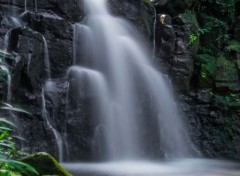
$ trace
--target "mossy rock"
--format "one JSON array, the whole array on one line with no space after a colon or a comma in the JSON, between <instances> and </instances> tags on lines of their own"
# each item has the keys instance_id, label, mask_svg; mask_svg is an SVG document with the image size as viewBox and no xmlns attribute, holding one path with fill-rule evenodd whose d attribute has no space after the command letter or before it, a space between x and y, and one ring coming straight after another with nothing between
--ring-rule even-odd
<instances>
[{"instance_id":1,"label":"mossy rock","mask_svg":"<svg viewBox=\"0 0 240 176\"><path fill-rule=\"evenodd\" d=\"M64 169L51 155L43 152L39 153L38 153L22 158L20 161L28 164L35 168L41 176L72 176L69 172Z\"/></svg>"},{"instance_id":2,"label":"mossy rock","mask_svg":"<svg viewBox=\"0 0 240 176\"><path fill-rule=\"evenodd\" d=\"M235 60L231 60L224 57L225 56L220 56L218 59L217 63L216 82L216 86L215 84L216 90L217 92L227 94L225 93L234 92L239 92L240 90L240 86L238 74L237 64Z\"/></svg>"},{"instance_id":3,"label":"mossy rock","mask_svg":"<svg viewBox=\"0 0 240 176\"><path fill-rule=\"evenodd\" d=\"M205 54L203 54L198 56L198 62L201 66L201 69L199 75L199 87L202 88L212 88L214 84L215 75L216 71L216 61L215 57Z\"/></svg>"}]
</instances>

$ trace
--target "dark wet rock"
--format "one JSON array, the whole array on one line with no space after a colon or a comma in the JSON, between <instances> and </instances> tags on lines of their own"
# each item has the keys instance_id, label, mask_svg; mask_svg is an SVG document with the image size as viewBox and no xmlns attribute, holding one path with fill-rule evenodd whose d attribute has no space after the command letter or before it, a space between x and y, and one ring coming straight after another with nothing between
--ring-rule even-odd
<instances>
[{"instance_id":1,"label":"dark wet rock","mask_svg":"<svg viewBox=\"0 0 240 176\"><path fill-rule=\"evenodd\" d=\"M198 103L207 104L211 103L213 96L212 90L210 89L201 89L203 90L199 90L197 94L197 99Z\"/></svg>"},{"instance_id":2,"label":"dark wet rock","mask_svg":"<svg viewBox=\"0 0 240 176\"><path fill-rule=\"evenodd\" d=\"M194 6L197 1L193 0L156 0L155 3L156 1L155 5L159 12L160 11L166 12L172 16L175 16L186 11L187 9L191 10Z\"/></svg>"},{"instance_id":3,"label":"dark wet rock","mask_svg":"<svg viewBox=\"0 0 240 176\"><path fill-rule=\"evenodd\" d=\"M175 48L175 39L176 41L175 31L171 25L159 24L161 22L157 23L156 32L156 51L155 53L157 57L164 59L170 60L173 56L173 52ZM160 17L164 14L158 16L160 16Z\"/></svg>"},{"instance_id":4,"label":"dark wet rock","mask_svg":"<svg viewBox=\"0 0 240 176\"><path fill-rule=\"evenodd\" d=\"M39 89L41 86L41 82L44 75L44 49L42 35L28 28L22 28L17 30L12 31L12 32L10 40L11 51L17 52L20 59L16 67L13 72L13 79L16 84L14 84L13 91L15 91L21 83L25 83L26 88L30 90Z\"/></svg>"},{"instance_id":5,"label":"dark wet rock","mask_svg":"<svg viewBox=\"0 0 240 176\"><path fill-rule=\"evenodd\" d=\"M71 20L72 21L79 21L83 18L84 14L84 11L83 0L70 0L66 1L66 0L61 1L57 0L47 0L49 5L51 5L51 9L53 9L57 12L56 13L60 14L66 18ZM45 4L41 0L39 6L41 8L45 8Z\"/></svg>"},{"instance_id":6,"label":"dark wet rock","mask_svg":"<svg viewBox=\"0 0 240 176\"><path fill-rule=\"evenodd\" d=\"M111 11L112 9L112 13L118 16L121 16L127 19L136 25L137 25L138 30L142 32L144 34L149 38L151 38L153 34L153 23L154 17L153 6L140 0L123 0L125 1L119 0L109 0Z\"/></svg>"},{"instance_id":7,"label":"dark wet rock","mask_svg":"<svg viewBox=\"0 0 240 176\"><path fill-rule=\"evenodd\" d=\"M240 16L236 18L236 20L234 28L234 38L238 41L240 41Z\"/></svg>"},{"instance_id":8,"label":"dark wet rock","mask_svg":"<svg viewBox=\"0 0 240 176\"><path fill-rule=\"evenodd\" d=\"M0 15L5 16L17 16L13 14L19 14L23 12L23 9L16 6L9 5L7 4L2 4L0 1Z\"/></svg>"}]
</instances>

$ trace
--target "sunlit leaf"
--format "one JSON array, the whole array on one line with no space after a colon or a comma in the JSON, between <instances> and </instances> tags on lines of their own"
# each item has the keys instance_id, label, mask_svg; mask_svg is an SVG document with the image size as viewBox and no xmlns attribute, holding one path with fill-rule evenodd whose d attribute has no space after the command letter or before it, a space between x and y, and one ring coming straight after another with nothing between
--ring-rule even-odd
<instances>
[{"instance_id":1,"label":"sunlit leaf","mask_svg":"<svg viewBox=\"0 0 240 176\"><path fill-rule=\"evenodd\" d=\"M7 131L5 131L1 133L0 136L0 141L4 141L2 140L10 133Z\"/></svg>"},{"instance_id":2,"label":"sunlit leaf","mask_svg":"<svg viewBox=\"0 0 240 176\"><path fill-rule=\"evenodd\" d=\"M31 166L25 163L18 161L13 160L9 160L8 162L7 160L7 164L12 167L14 168L21 173L22 173L32 176L32 175L33 174L37 175L39 175L39 173ZM28 172L33 173L31 174L27 174L30 173Z\"/></svg>"}]
</instances>

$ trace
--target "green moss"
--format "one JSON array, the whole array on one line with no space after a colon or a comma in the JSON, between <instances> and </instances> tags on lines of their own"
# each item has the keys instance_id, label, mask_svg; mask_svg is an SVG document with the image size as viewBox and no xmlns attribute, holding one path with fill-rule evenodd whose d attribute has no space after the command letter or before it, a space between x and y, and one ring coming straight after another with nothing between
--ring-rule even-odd
<instances>
[{"instance_id":1,"label":"green moss","mask_svg":"<svg viewBox=\"0 0 240 176\"><path fill-rule=\"evenodd\" d=\"M235 93L231 93L229 94L224 96L216 94L214 94L214 101L217 106L222 107L228 107L226 108L232 107L230 108L234 110L235 108L236 110L240 108L240 98L239 94Z\"/></svg>"},{"instance_id":2,"label":"green moss","mask_svg":"<svg viewBox=\"0 0 240 176\"><path fill-rule=\"evenodd\" d=\"M47 175L64 176L71 176L71 174L63 168L60 165L52 156L46 153L36 153L38 154L34 154L21 159L22 162L29 164L35 168L39 173L41 175Z\"/></svg>"},{"instance_id":3,"label":"green moss","mask_svg":"<svg viewBox=\"0 0 240 176\"><path fill-rule=\"evenodd\" d=\"M239 89L239 79L238 74L237 65L235 60L225 58L224 56L220 56L217 61L217 66L216 79L216 84L215 86L217 91L222 93L223 94L227 94L233 92L237 92Z\"/></svg>"},{"instance_id":4,"label":"green moss","mask_svg":"<svg viewBox=\"0 0 240 176\"><path fill-rule=\"evenodd\" d=\"M203 88L212 87L212 84L213 86L216 70L216 61L215 57L211 56L207 54L203 54L198 56L198 63L199 63L201 67L199 77L200 88L201 87Z\"/></svg>"}]
</instances>

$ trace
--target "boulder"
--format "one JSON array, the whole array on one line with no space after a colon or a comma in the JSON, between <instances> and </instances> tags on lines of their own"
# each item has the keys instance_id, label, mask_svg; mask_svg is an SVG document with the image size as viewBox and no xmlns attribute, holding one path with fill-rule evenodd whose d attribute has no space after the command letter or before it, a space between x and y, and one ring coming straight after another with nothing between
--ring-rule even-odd
<instances>
[{"instance_id":1,"label":"boulder","mask_svg":"<svg viewBox=\"0 0 240 176\"><path fill-rule=\"evenodd\" d=\"M66 176L71 176L71 174L62 167L50 154L45 153L41 152L43 153L39 153L33 154L24 158L20 159L20 161L26 163L30 165L36 169L40 175L40 176L49 175Z\"/></svg>"}]
</instances>

